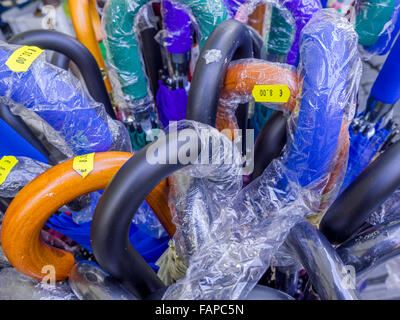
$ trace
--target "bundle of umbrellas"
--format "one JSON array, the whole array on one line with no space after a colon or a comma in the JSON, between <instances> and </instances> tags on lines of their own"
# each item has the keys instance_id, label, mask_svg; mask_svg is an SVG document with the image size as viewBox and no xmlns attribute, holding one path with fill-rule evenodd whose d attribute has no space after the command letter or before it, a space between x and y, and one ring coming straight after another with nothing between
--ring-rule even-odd
<instances>
[{"instance_id":1,"label":"bundle of umbrellas","mask_svg":"<svg viewBox=\"0 0 400 320\"><path fill-rule=\"evenodd\" d=\"M364 297L369 275L399 254L400 146L393 108L400 97L400 65L396 60L400 46L398 39L400 1L388 1L383 8L371 0L355 4L351 11L355 18L350 20L333 9L323 9L319 0L252 0L248 1L168 0L108 0L100 23L94 1L68 0L77 39L55 31L35 30L13 36L7 43L0 43L0 130L5 138L0 143L0 210L3 214L1 231L0 298L7 299L256 299L274 300L331 299L354 300ZM389 54L372 88L365 110L356 102L362 70L361 58ZM64 59L46 60L53 50ZM100 45L105 46L105 56L101 54ZM73 64L81 71L76 77Z\"/></svg>"}]
</instances>

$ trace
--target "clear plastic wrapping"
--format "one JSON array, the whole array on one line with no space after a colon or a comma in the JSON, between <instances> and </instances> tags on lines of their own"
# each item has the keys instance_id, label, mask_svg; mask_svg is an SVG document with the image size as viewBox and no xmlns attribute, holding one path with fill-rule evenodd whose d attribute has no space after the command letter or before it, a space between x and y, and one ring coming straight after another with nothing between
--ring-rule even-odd
<instances>
[{"instance_id":1,"label":"clear plastic wrapping","mask_svg":"<svg viewBox=\"0 0 400 320\"><path fill-rule=\"evenodd\" d=\"M167 233L155 214L145 200L135 214L133 219L133 223L142 231L154 238L159 239L163 237L167 236Z\"/></svg>"},{"instance_id":2,"label":"clear plastic wrapping","mask_svg":"<svg viewBox=\"0 0 400 320\"><path fill-rule=\"evenodd\" d=\"M13 268L5 268L0 271L0 299L3 300L77 300L77 297L74 295L67 282L61 282L53 284L40 282L24 275L15 269Z\"/></svg>"},{"instance_id":3,"label":"clear plastic wrapping","mask_svg":"<svg viewBox=\"0 0 400 320\"><path fill-rule=\"evenodd\" d=\"M357 36L351 24L332 10L322 10L314 15L303 31L300 47L299 75L303 84L301 102L292 114L288 123L288 141L282 158L274 160L260 177L247 186L226 206L221 206L211 226L207 242L200 246L189 260L186 276L168 288L163 299L236 299L246 297L267 269L271 260L284 241L292 226L305 216L310 216L319 210L323 194L331 179L331 175L337 164L344 139L341 140L342 122L349 123L354 114L355 102L361 68L357 47ZM340 187L340 182L335 182L334 190ZM197 212L197 217L205 212Z\"/></svg>"},{"instance_id":4,"label":"clear plastic wrapping","mask_svg":"<svg viewBox=\"0 0 400 320\"><path fill-rule=\"evenodd\" d=\"M94 101L92 97L86 92L78 80L69 72L54 66L45 61L45 52L37 57L25 72L14 72L5 64L10 55L21 46L0 43L0 62L2 67L0 73L0 101L10 106L10 110L15 114L20 116L29 127L34 128L33 132L39 132L46 141L54 146L67 157L87 153L114 150L131 151L128 133L121 123L110 118L107 114L103 105Z\"/></svg>"},{"instance_id":5,"label":"clear plastic wrapping","mask_svg":"<svg viewBox=\"0 0 400 320\"><path fill-rule=\"evenodd\" d=\"M220 95L220 105L225 107L229 106L234 109L237 105L249 102L253 97L252 92L255 85L287 85L291 94L288 102L282 106L279 110L293 111L296 104L296 98L299 92L299 83L295 68L286 64L270 62L257 59L243 59L233 61L229 66L225 76L224 85ZM269 107L277 109L277 104L265 104Z\"/></svg>"},{"instance_id":6,"label":"clear plastic wrapping","mask_svg":"<svg viewBox=\"0 0 400 320\"><path fill-rule=\"evenodd\" d=\"M298 59L300 35L302 30L314 14L321 9L321 4L319 0L248 0L242 10L248 10L248 15L252 13L256 8L262 4L267 4L272 7L271 23L269 28L266 28L269 32L267 47L268 53L271 59L287 62L288 64L297 65Z\"/></svg>"},{"instance_id":7,"label":"clear plastic wrapping","mask_svg":"<svg viewBox=\"0 0 400 320\"><path fill-rule=\"evenodd\" d=\"M32 180L45 171L51 167L51 166L42 162L25 157L16 157L18 160L17 164L12 168L3 184L0 185L0 197L9 198L14 198L19 191L27 184Z\"/></svg>"},{"instance_id":8,"label":"clear plastic wrapping","mask_svg":"<svg viewBox=\"0 0 400 320\"><path fill-rule=\"evenodd\" d=\"M148 128L143 128L145 131L151 127L149 119L156 116L155 111L154 99L149 86L149 80L146 74L145 66L140 41L140 32L149 28L155 28L157 23L153 14L150 1L144 0L109 0L104 7L104 13L102 17L102 28L103 42L106 49L107 59L107 65L114 90L115 99L122 113L122 117L124 121L130 123L134 122L139 123Z\"/></svg>"}]
</instances>

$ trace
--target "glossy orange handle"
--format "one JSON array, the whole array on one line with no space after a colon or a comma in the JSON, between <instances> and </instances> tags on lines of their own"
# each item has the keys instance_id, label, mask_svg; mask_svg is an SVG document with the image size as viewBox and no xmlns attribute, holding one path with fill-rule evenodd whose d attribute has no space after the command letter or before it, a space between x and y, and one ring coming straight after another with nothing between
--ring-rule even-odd
<instances>
[{"instance_id":1,"label":"glossy orange handle","mask_svg":"<svg viewBox=\"0 0 400 320\"><path fill-rule=\"evenodd\" d=\"M82 195L95 191L105 189L112 178L120 168L133 154L122 152L95 153L94 162L94 169L85 179L72 168L73 159L66 161L51 168L33 180L20 191L11 203L5 214L1 231L1 240L3 249L9 261L17 270L30 277L40 280L47 274L42 274L42 268L47 265L54 266L56 273L56 281L65 280L75 261L73 255L67 251L55 248L43 242L40 238L41 229L54 212L65 204ZM166 222L170 216L168 205L168 198L164 197L168 193L165 189L167 185L164 181L146 198L149 204L155 211L156 215ZM173 225L171 221L168 222Z\"/></svg>"},{"instance_id":2,"label":"glossy orange handle","mask_svg":"<svg viewBox=\"0 0 400 320\"><path fill-rule=\"evenodd\" d=\"M89 0L68 0L71 17L76 35L78 40L85 45L95 58L99 66L103 73L104 79L105 84L108 92L111 92L111 85L107 73L103 57L96 37L96 33L95 29L93 25L93 20L94 13L97 15L97 12L92 11L96 9L90 8ZM99 21L95 21L96 29Z\"/></svg>"},{"instance_id":3,"label":"glossy orange handle","mask_svg":"<svg viewBox=\"0 0 400 320\"><path fill-rule=\"evenodd\" d=\"M246 62L234 64L227 71L221 96L222 99L229 99L236 96L251 95L255 85L286 85L290 88L291 95L288 102L282 106L291 112L295 108L299 91L299 80L297 74L288 67L281 64L273 63L254 59Z\"/></svg>"},{"instance_id":4,"label":"glossy orange handle","mask_svg":"<svg viewBox=\"0 0 400 320\"><path fill-rule=\"evenodd\" d=\"M95 34L97 42L103 41L102 40L103 38L101 32L101 21L98 13L96 7L96 0L90 0L89 5L90 15L92 24Z\"/></svg>"}]
</instances>

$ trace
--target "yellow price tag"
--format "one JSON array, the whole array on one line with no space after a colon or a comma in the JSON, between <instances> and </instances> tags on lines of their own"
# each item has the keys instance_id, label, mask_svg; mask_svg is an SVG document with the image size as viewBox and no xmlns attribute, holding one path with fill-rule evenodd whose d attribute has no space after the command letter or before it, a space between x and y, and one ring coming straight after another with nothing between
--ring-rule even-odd
<instances>
[{"instance_id":1,"label":"yellow price tag","mask_svg":"<svg viewBox=\"0 0 400 320\"><path fill-rule=\"evenodd\" d=\"M286 85L255 85L252 92L254 98L256 102L282 103L287 103L290 97L291 93L289 87Z\"/></svg>"},{"instance_id":2,"label":"yellow price tag","mask_svg":"<svg viewBox=\"0 0 400 320\"><path fill-rule=\"evenodd\" d=\"M18 163L18 159L13 156L3 156L0 161L0 185L2 185L6 179L8 175L14 166Z\"/></svg>"},{"instance_id":3,"label":"yellow price tag","mask_svg":"<svg viewBox=\"0 0 400 320\"><path fill-rule=\"evenodd\" d=\"M45 51L35 46L23 46L18 49L12 53L10 57L7 59L6 64L12 71L17 72L26 72L34 61L40 54Z\"/></svg>"},{"instance_id":4,"label":"yellow price tag","mask_svg":"<svg viewBox=\"0 0 400 320\"><path fill-rule=\"evenodd\" d=\"M94 165L94 153L89 153L91 154L87 154L75 157L73 161L73 169L84 178L92 171L93 171Z\"/></svg>"}]
</instances>

